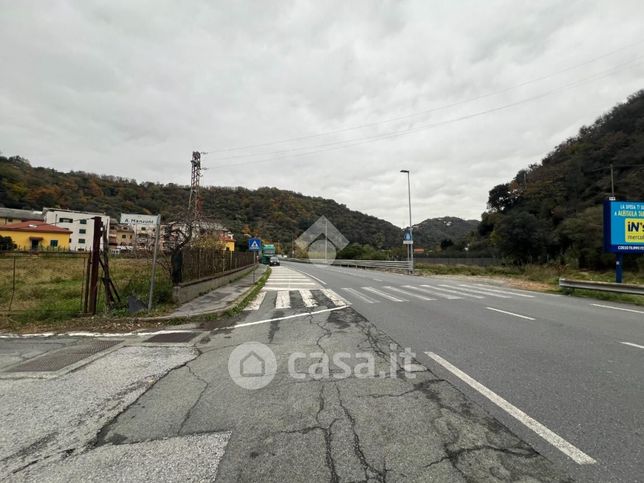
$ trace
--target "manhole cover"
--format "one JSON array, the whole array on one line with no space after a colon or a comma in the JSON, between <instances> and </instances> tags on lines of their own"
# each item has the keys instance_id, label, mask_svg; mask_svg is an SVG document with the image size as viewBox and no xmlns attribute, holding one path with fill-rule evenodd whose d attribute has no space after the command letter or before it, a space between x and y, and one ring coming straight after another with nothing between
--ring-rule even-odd
<instances>
[{"instance_id":1,"label":"manhole cover","mask_svg":"<svg viewBox=\"0 0 644 483\"><path fill-rule=\"evenodd\" d=\"M119 340L94 340L90 342L83 342L76 345L52 352L28 361L12 368L8 369L7 372L55 372L90 356L105 350L123 341Z\"/></svg>"},{"instance_id":2,"label":"manhole cover","mask_svg":"<svg viewBox=\"0 0 644 483\"><path fill-rule=\"evenodd\" d=\"M145 342L172 343L179 343L188 342L201 333L202 332L174 332L172 333L158 334L144 341Z\"/></svg>"}]
</instances>

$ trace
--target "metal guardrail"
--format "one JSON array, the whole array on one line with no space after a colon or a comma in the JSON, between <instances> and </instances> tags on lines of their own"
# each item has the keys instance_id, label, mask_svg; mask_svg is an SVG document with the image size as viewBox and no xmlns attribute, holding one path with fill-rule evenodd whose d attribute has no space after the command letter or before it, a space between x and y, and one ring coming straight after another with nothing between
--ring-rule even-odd
<instances>
[{"instance_id":1,"label":"metal guardrail","mask_svg":"<svg viewBox=\"0 0 644 483\"><path fill-rule=\"evenodd\" d=\"M384 269L410 271L410 263L406 261L369 260L336 259L329 263L330 264L337 266L360 268ZM286 260L301 263L315 263L326 264L324 260L299 259L291 258Z\"/></svg>"},{"instance_id":2,"label":"metal guardrail","mask_svg":"<svg viewBox=\"0 0 644 483\"><path fill-rule=\"evenodd\" d=\"M644 286L640 285L626 284L590 281L572 280L561 278L559 280L559 287L564 288L592 290L611 292L627 294L644 295Z\"/></svg>"}]
</instances>

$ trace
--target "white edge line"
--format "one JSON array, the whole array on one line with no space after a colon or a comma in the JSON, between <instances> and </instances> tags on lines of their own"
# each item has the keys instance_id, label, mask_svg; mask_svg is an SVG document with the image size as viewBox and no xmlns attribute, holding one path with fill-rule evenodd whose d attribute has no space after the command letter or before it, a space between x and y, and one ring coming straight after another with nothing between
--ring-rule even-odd
<instances>
[{"instance_id":1,"label":"white edge line","mask_svg":"<svg viewBox=\"0 0 644 483\"><path fill-rule=\"evenodd\" d=\"M486 309L490 310L509 315L517 317L524 319L531 320L533 321L536 320L535 318L518 314L511 312L498 309L491 307L486 307Z\"/></svg>"},{"instance_id":2,"label":"white edge line","mask_svg":"<svg viewBox=\"0 0 644 483\"><path fill-rule=\"evenodd\" d=\"M578 464L582 465L589 464L597 464L595 460L573 445L498 395L441 357L432 352L425 352L425 354L498 406L567 456Z\"/></svg>"},{"instance_id":3,"label":"white edge line","mask_svg":"<svg viewBox=\"0 0 644 483\"><path fill-rule=\"evenodd\" d=\"M641 345L633 343L622 341L621 344L623 344L634 347L642 349L644 349L644 345Z\"/></svg>"},{"instance_id":4,"label":"white edge line","mask_svg":"<svg viewBox=\"0 0 644 483\"><path fill-rule=\"evenodd\" d=\"M635 313L644 314L644 311L642 311L613 306L593 303L592 305L598 307L611 309L629 312Z\"/></svg>"},{"instance_id":5,"label":"white edge line","mask_svg":"<svg viewBox=\"0 0 644 483\"><path fill-rule=\"evenodd\" d=\"M281 317L245 323L232 326L222 327L214 329L214 331L235 329L245 327L267 323L275 321L284 320L300 317L303 317L317 314L339 310L344 309L349 307L348 305L346 306L342 306L314 311L297 314Z\"/></svg>"},{"instance_id":6,"label":"white edge line","mask_svg":"<svg viewBox=\"0 0 644 483\"><path fill-rule=\"evenodd\" d=\"M162 330L147 332L108 333L83 332L85 331L57 333L52 332L25 334L4 334L0 335L0 339L17 338L51 337L101 337L105 338L114 337L145 336L150 336L164 334L188 332L192 332L198 329L183 329L181 330Z\"/></svg>"}]
</instances>

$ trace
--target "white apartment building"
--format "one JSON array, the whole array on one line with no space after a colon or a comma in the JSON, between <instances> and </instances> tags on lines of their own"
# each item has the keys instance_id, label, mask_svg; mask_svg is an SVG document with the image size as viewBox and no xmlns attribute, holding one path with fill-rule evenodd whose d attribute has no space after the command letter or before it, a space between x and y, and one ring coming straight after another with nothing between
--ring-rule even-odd
<instances>
[{"instance_id":1,"label":"white apartment building","mask_svg":"<svg viewBox=\"0 0 644 483\"><path fill-rule=\"evenodd\" d=\"M109 236L110 217L103 213L95 213L49 208L43 210L46 223L65 228L71 231L70 240L70 251L90 251L92 247L94 232L94 217L100 216ZM101 247L103 247L103 241L101 238Z\"/></svg>"}]
</instances>

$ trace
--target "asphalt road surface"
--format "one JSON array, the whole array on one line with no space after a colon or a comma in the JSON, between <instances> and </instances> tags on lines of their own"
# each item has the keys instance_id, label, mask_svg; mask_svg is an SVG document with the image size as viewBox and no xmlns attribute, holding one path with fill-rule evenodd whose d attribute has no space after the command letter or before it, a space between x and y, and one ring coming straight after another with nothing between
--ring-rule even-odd
<instances>
[{"instance_id":1,"label":"asphalt road surface","mask_svg":"<svg viewBox=\"0 0 644 483\"><path fill-rule=\"evenodd\" d=\"M644 308L590 299L514 290L464 277L422 277L338 267L289 263L286 266L309 276L318 287L335 292L350 302L355 310L402 345L412 348L420 362L452 383L559 467L579 481L644 481Z\"/></svg>"}]
</instances>

